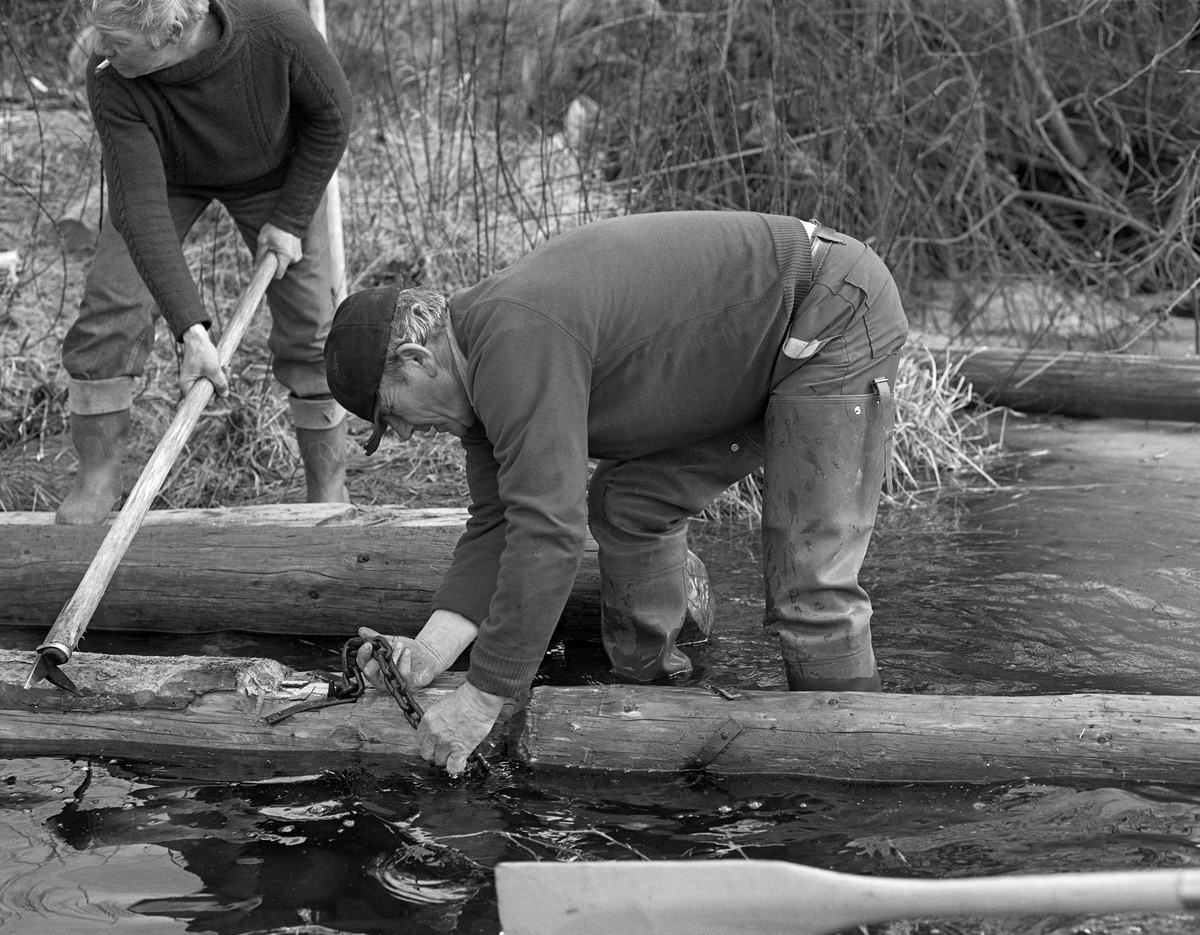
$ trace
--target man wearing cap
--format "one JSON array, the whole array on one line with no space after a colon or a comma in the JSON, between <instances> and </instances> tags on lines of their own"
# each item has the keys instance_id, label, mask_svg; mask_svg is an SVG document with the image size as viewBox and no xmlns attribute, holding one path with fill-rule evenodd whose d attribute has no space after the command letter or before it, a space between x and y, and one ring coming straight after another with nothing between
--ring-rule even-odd
<instances>
[{"instance_id":1,"label":"man wearing cap","mask_svg":"<svg viewBox=\"0 0 1200 935\"><path fill-rule=\"evenodd\" d=\"M412 688L426 685L472 645L467 682L425 713L419 733L422 756L456 774L491 727L504 702L527 694L574 581L589 527L599 546L602 640L615 673L638 682L688 674L692 663L674 644L686 611L686 523L730 485L765 463L762 533L767 629L778 636L790 690L879 690L870 631L871 602L857 581L877 510L893 421L891 391L907 326L894 280L874 251L853 238L793 218L740 212L672 212L598 221L553 238L504 270L446 300L432 293L383 287L351 295L338 309L325 349L330 389L343 406L376 425L369 452L389 425L404 439L429 427L462 439L471 498L470 516L427 622L415 640L393 638L394 656ZM589 458L600 459L589 484Z\"/></svg>"},{"instance_id":2,"label":"man wearing cap","mask_svg":"<svg viewBox=\"0 0 1200 935\"><path fill-rule=\"evenodd\" d=\"M153 346L157 317L162 315L182 350L178 385L184 395L199 378L209 378L220 396L228 384L208 332L211 323L180 242L214 198L225 206L257 260L274 253L279 265L267 292L273 323L268 343L275 377L289 390L289 408L304 466L308 501L345 501L345 414L330 394L324 377L323 346L335 304L324 191L347 145L352 106L349 85L338 63L303 7L291 0L84 0L83 8L98 45L87 72L88 100L100 141L108 204L77 318L64 339L63 364L69 375L70 429L79 462L75 482L55 514L59 524L102 523L122 495L122 462L129 442L134 385Z\"/></svg>"}]
</instances>

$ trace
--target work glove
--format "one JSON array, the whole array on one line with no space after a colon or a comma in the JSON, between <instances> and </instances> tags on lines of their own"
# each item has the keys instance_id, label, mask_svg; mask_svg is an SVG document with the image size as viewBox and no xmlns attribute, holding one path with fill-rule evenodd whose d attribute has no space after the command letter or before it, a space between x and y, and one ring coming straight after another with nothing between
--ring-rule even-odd
<instances>
[{"instance_id":1,"label":"work glove","mask_svg":"<svg viewBox=\"0 0 1200 935\"><path fill-rule=\"evenodd\" d=\"M367 640L381 639L390 647L391 657L407 689L415 690L425 687L442 671L436 669L436 660L430 659L414 639L398 636L383 636L371 628L361 627L358 631L359 636ZM370 683L382 692L388 690L381 675L379 663L375 658L375 646L365 642L357 651L358 666Z\"/></svg>"},{"instance_id":2,"label":"work glove","mask_svg":"<svg viewBox=\"0 0 1200 935\"><path fill-rule=\"evenodd\" d=\"M414 690L424 687L453 664L474 639L478 632L478 627L464 616L448 610L436 610L415 639L397 636L381 638L391 647L392 657L407 687ZM359 648L357 658L360 669L374 686L384 691L384 687L379 678L379 665L373 658L373 647L368 643ZM362 627L358 632L360 637L370 641L382 635L370 628Z\"/></svg>"},{"instance_id":3,"label":"work glove","mask_svg":"<svg viewBox=\"0 0 1200 935\"><path fill-rule=\"evenodd\" d=\"M424 760L445 769L450 776L460 775L465 769L468 757L487 737L501 711L506 698L484 692L465 681L459 688L426 710L418 728L418 741L420 754Z\"/></svg>"}]
</instances>

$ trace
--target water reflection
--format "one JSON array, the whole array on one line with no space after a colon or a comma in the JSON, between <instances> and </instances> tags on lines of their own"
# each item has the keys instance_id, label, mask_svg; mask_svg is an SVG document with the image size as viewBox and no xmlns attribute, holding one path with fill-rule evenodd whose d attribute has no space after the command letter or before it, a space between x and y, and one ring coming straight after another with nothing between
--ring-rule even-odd
<instances>
[{"instance_id":1,"label":"water reflection","mask_svg":"<svg viewBox=\"0 0 1200 935\"><path fill-rule=\"evenodd\" d=\"M724 780L702 775L663 781L599 776L543 777L503 768L469 785L429 775L370 775L351 770L271 784L148 779L143 768L117 762L82 766L47 760L10 760L3 763L4 814L18 817L0 837L6 860L0 895L0 922L6 932L83 932L158 919L154 932L496 932L498 927L489 869L500 859L754 858L787 860L849 873L929 878L1004 873L1176 866L1196 863L1200 828L1200 792L1177 787L1075 788L1048 785L863 787L775 778ZM875 927L874 932L1073 933L1185 931L1183 916L1112 920L911 926ZM88 788L79 796L52 791L88 772Z\"/></svg>"}]
</instances>

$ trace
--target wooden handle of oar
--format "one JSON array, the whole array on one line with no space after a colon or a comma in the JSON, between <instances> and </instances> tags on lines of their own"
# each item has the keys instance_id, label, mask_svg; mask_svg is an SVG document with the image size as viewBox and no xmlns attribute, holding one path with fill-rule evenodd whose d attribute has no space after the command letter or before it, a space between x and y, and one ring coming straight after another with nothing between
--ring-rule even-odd
<instances>
[{"instance_id":1,"label":"wooden handle of oar","mask_svg":"<svg viewBox=\"0 0 1200 935\"><path fill-rule=\"evenodd\" d=\"M154 451L73 595L62 610L38 652L47 654L59 665L69 661L117 567L214 391L214 386L207 378L194 383L179 406L175 416ZM251 281L240 298L217 346L220 367L228 366L277 269L278 261L274 253L268 252L255 268Z\"/></svg>"},{"instance_id":2,"label":"wooden handle of oar","mask_svg":"<svg viewBox=\"0 0 1200 935\"><path fill-rule=\"evenodd\" d=\"M928 881L876 879L866 884L859 907L862 914L858 924L919 917L930 918L957 916L993 917L1031 915L1093 916L1127 912L1176 912L1200 907L1200 870L1152 870L1089 872Z\"/></svg>"}]
</instances>

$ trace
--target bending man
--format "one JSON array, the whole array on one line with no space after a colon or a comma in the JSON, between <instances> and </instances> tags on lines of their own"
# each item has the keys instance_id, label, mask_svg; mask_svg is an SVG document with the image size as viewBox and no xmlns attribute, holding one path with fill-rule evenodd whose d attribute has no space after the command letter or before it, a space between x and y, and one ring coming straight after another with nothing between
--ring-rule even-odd
<instances>
[{"instance_id":1,"label":"bending man","mask_svg":"<svg viewBox=\"0 0 1200 935\"><path fill-rule=\"evenodd\" d=\"M305 468L308 501L344 501L345 413L328 392L322 354L334 304L324 192L347 144L351 109L349 87L338 63L303 9L292 0L82 0L101 52L90 60L87 79L88 101L100 138L109 202L78 316L65 338L63 360L70 377L71 435L80 462L74 486L56 512L60 524L101 523L122 494L121 464L129 438L133 386L153 346L156 317L160 313L184 349L178 382L184 394L198 378L208 377L222 396L228 387L207 329L211 323L185 259L180 242L213 198L224 204L257 260L272 251L278 259L276 278L267 291L273 322L269 343L276 378L290 390L290 407Z\"/></svg>"},{"instance_id":2,"label":"bending man","mask_svg":"<svg viewBox=\"0 0 1200 935\"><path fill-rule=\"evenodd\" d=\"M368 453L389 425L405 440L422 428L453 433L465 446L471 513L427 622L415 640L394 639L394 654L413 688L427 684L473 642L466 683L426 713L419 734L422 756L456 774L488 731L505 701L526 694L572 587L589 527L599 546L603 642L615 673L639 682L688 673L692 663L674 644L686 611L686 520L765 461L763 533L767 629L778 635L789 686L793 690L878 690L880 682L870 637L871 604L857 580L877 511L893 417L891 390L907 326L894 280L874 252L857 240L794 218L745 213L679 212L606 219L553 238L511 266L446 300L427 292L380 288L353 294L339 308L325 349L330 388L344 407L377 425ZM602 459L588 485L588 457Z\"/></svg>"}]
</instances>

